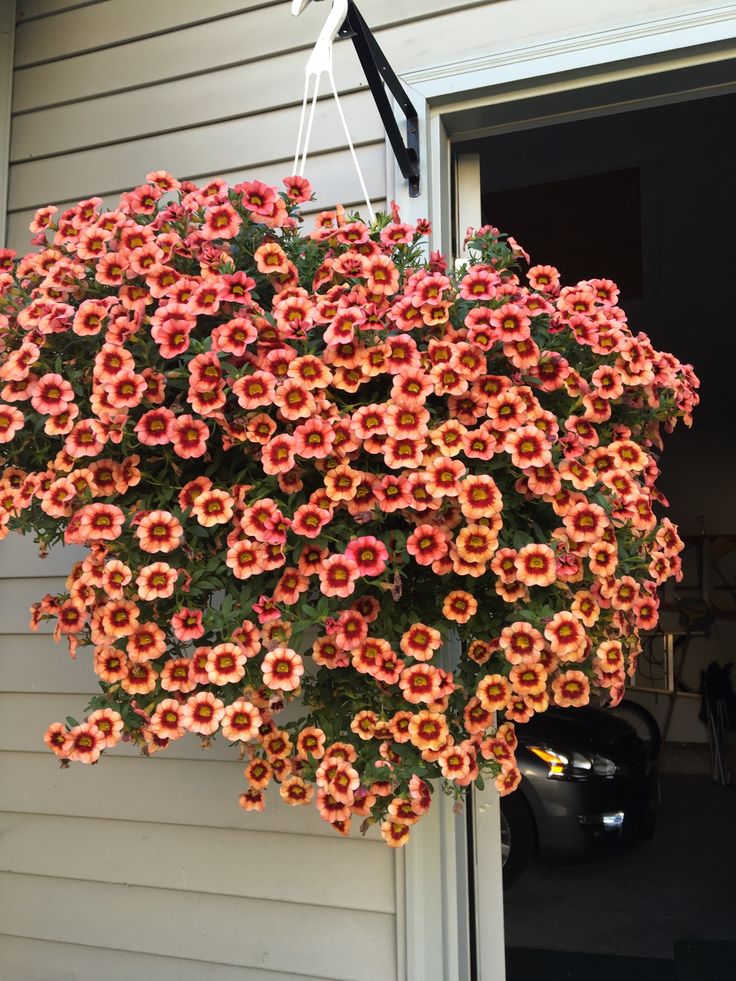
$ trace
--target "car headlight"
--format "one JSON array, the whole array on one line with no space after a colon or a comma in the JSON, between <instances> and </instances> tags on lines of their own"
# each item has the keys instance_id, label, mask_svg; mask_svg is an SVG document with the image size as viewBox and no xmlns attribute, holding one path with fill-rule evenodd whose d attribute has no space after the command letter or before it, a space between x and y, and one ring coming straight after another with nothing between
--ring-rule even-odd
<instances>
[{"instance_id":1,"label":"car headlight","mask_svg":"<svg viewBox=\"0 0 736 981\"><path fill-rule=\"evenodd\" d=\"M577 780L590 778L591 774L603 777L614 777L617 771L617 765L609 758L596 754L583 754L576 751L564 752L540 745L526 747L548 766L548 779L558 779Z\"/></svg>"}]
</instances>

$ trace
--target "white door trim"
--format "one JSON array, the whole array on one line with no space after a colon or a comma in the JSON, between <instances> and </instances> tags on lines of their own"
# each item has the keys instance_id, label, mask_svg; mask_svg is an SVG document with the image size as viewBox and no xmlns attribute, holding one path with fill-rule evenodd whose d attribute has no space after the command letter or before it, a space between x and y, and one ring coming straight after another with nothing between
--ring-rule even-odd
<instances>
[{"instance_id":1,"label":"white door trim","mask_svg":"<svg viewBox=\"0 0 736 981\"><path fill-rule=\"evenodd\" d=\"M683 51L701 46L733 41L736 34L736 2L730 1L687 12L620 25L601 31L593 31L523 46L478 57L444 64L436 64L405 73L400 78L428 100L450 99L457 106L459 93L477 94L480 89L556 73L614 63L632 59L649 58L666 52Z\"/></svg>"}]
</instances>

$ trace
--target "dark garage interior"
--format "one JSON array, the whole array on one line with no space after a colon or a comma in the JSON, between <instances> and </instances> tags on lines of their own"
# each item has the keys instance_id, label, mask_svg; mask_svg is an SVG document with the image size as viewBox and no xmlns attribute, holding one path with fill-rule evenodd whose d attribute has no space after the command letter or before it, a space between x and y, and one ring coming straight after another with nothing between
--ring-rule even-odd
<instances>
[{"instance_id":1,"label":"dark garage interior","mask_svg":"<svg viewBox=\"0 0 736 981\"><path fill-rule=\"evenodd\" d=\"M736 643L736 442L734 438L733 377L736 349L731 298L735 265L733 172L736 95L725 94L548 125L538 123L455 145L459 153L480 154L482 219L513 235L537 262L557 265L566 284L604 275L618 282L632 329L646 332L654 344L693 364L701 380L701 398L692 429L681 428L666 440L659 487L671 503L669 514L686 540L683 582L668 586L662 598L662 619L641 660L638 678L627 696L654 716L663 744L655 749L661 799L652 836L625 849L609 849L586 862L559 864L534 859L505 893L508 979L575 981L579 978L702 981L736 978L736 807L734 750L736 714L729 687ZM714 693L712 724L703 719L702 679Z\"/></svg>"}]
</instances>

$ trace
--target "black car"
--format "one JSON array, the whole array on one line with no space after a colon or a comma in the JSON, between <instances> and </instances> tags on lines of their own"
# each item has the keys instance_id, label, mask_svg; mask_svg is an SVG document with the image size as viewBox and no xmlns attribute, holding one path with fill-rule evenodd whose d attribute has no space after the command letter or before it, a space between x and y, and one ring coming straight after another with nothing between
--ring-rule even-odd
<instances>
[{"instance_id":1,"label":"black car","mask_svg":"<svg viewBox=\"0 0 736 981\"><path fill-rule=\"evenodd\" d=\"M518 737L517 762L523 779L515 792L501 799L502 854L505 886L519 877L535 848L544 860L565 861L579 859L595 852L598 847L643 838L653 831L658 788L655 760L658 749L658 731L654 717L633 703L622 703L621 709L581 708L562 709L553 707L515 728Z\"/></svg>"}]
</instances>

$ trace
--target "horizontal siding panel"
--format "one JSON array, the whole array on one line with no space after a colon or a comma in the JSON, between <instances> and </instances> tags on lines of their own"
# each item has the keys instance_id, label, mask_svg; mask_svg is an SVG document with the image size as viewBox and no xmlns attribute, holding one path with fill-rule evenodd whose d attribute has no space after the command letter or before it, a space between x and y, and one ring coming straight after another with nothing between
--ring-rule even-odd
<instances>
[{"instance_id":1,"label":"horizontal siding panel","mask_svg":"<svg viewBox=\"0 0 736 981\"><path fill-rule=\"evenodd\" d=\"M388 981L396 977L395 922L391 915L288 904L139 887L0 873L0 888L3 930L13 935L102 946L196 960L207 950L216 950L222 963L280 971L299 969L299 973L323 975L326 966L337 981Z\"/></svg>"},{"instance_id":2,"label":"horizontal siding panel","mask_svg":"<svg viewBox=\"0 0 736 981\"><path fill-rule=\"evenodd\" d=\"M275 57L290 51L302 50L294 65L292 101L300 101L304 63L326 15L326 6L314 3L297 21L284 4L116 47L67 59L61 71L55 63L16 70L12 106L16 112L138 87L267 59L269 65L258 65L258 71L275 75ZM435 0L373 0L365 15L385 52L399 72L426 65L428 48L436 60L453 33L462 32L465 7L489 7L488 0L446 0L440 7ZM338 85L343 85L338 58L349 57L357 61L350 42L339 42L335 48L335 72ZM481 19L485 43L491 25L487 15ZM385 27L404 25L391 39L384 32ZM469 37L459 36L456 41L466 45ZM123 11L121 21L127 20Z\"/></svg>"},{"instance_id":3,"label":"horizontal siding panel","mask_svg":"<svg viewBox=\"0 0 736 981\"><path fill-rule=\"evenodd\" d=\"M192 78L186 77L162 83L14 115L10 159L17 161L91 145L122 141L150 133L169 131L237 117L242 118L291 106L293 137L295 142L302 89L305 57L304 51L271 57L267 62L242 65L210 72ZM367 83L351 48L339 45L334 51L335 77L341 93L365 88ZM331 98L327 84L323 82L321 89L322 98Z\"/></svg>"},{"instance_id":4,"label":"horizontal siding panel","mask_svg":"<svg viewBox=\"0 0 736 981\"><path fill-rule=\"evenodd\" d=\"M57 577L37 577L35 578L7 578L0 580L0 634L16 634L31 633L30 624L30 605L39 600L47 593L59 594L64 588L65 578ZM47 621L39 625L38 633L53 633L53 625Z\"/></svg>"},{"instance_id":5,"label":"horizontal siding panel","mask_svg":"<svg viewBox=\"0 0 736 981\"><path fill-rule=\"evenodd\" d=\"M3 967L3 981L123 981L139 978L149 981L200 981L204 978L208 981L306 981L306 975L230 966L202 961L185 961L177 957L162 957L93 946L82 946L68 943L26 939L0 934L0 963ZM308 981L331 981L322 975L310 975Z\"/></svg>"},{"instance_id":6,"label":"horizontal siding panel","mask_svg":"<svg viewBox=\"0 0 736 981\"><path fill-rule=\"evenodd\" d=\"M107 2L107 0L16 0L16 19L18 26L29 20L48 16L54 14L93 5L97 3Z\"/></svg>"},{"instance_id":7,"label":"horizontal siding panel","mask_svg":"<svg viewBox=\"0 0 736 981\"><path fill-rule=\"evenodd\" d=\"M89 696L100 691L92 666L92 657L88 649L80 649L76 660L69 657L66 641L56 644L50 634L0 634L0 692L45 694L50 693L79 693Z\"/></svg>"},{"instance_id":8,"label":"horizontal siding panel","mask_svg":"<svg viewBox=\"0 0 736 981\"><path fill-rule=\"evenodd\" d=\"M336 833L320 818L315 806L293 808L283 803L273 787L268 793L266 810L259 813L243 811L238 805L238 796L246 787L242 764L210 760L198 762L172 759L159 754L149 759L110 756L94 766L79 764L63 769L50 752L29 753L5 752L0 754L0 809L15 812L128 820L177 825L182 824L336 837ZM351 837L361 838L355 821ZM378 833L372 828L366 837L378 839Z\"/></svg>"},{"instance_id":9,"label":"horizontal siding panel","mask_svg":"<svg viewBox=\"0 0 736 981\"><path fill-rule=\"evenodd\" d=\"M188 174L206 174L242 168L247 160L251 172L274 161L293 160L285 155L294 152L299 114L293 108L271 113L202 126L192 130L176 131L132 141L69 154L60 158L48 157L11 166L9 181L9 211L38 206L48 200L83 198L94 188L101 196L144 181L147 170L163 168L181 175L182 163ZM344 106L354 144L383 141L383 128L369 92L346 96ZM317 109L310 153L318 154L347 145L334 100L322 100ZM293 172L293 164L288 162L288 171L281 171L280 178Z\"/></svg>"},{"instance_id":10,"label":"horizontal siding panel","mask_svg":"<svg viewBox=\"0 0 736 981\"><path fill-rule=\"evenodd\" d=\"M99 694L100 689L91 677L91 658L83 653L72 665L72 673L82 681L82 687L71 693L20 693L0 694L0 751L36 752L44 750L43 735L49 724L71 717L81 721L84 716L84 708L91 696L83 690L88 681L92 692ZM215 737L207 749L203 748L199 737L194 734L187 734L169 745L164 752L167 759L190 760L206 762L219 761L238 765L240 745L232 743L222 737ZM105 752L104 761L114 756L141 757L140 749L131 743L122 742ZM303 708L296 702L284 710L277 719L281 724L303 716ZM63 648L55 652L58 658L67 657ZM43 682L44 687L51 688L51 682ZM53 653L48 663L53 664ZM41 671L46 672L42 664Z\"/></svg>"},{"instance_id":11,"label":"horizontal siding panel","mask_svg":"<svg viewBox=\"0 0 736 981\"><path fill-rule=\"evenodd\" d=\"M109 199L142 182L150 169L169 169L178 177L194 179L203 184L212 176L219 176L231 184L247 179L257 178L271 184L280 185L283 178L293 173L293 157L264 165L243 163L237 170L228 171L223 167L204 173L189 169L185 146L168 158L138 156L117 150L117 159L114 151L109 155L121 182L114 187L104 169L91 172L82 154L79 161L84 163L84 179L75 178L73 171L60 167L58 160L39 161L38 166L44 165L44 180L37 185L26 182L24 192L30 198L34 193L38 198L17 206L25 210L73 197L77 201L96 194ZM310 156L307 166L307 173L322 208L333 208L336 202L360 200L360 187L349 150L341 151ZM369 193L377 199L385 197L385 146L383 141L356 149ZM187 167L187 173L182 173L182 167Z\"/></svg>"},{"instance_id":12,"label":"horizontal siding panel","mask_svg":"<svg viewBox=\"0 0 736 981\"><path fill-rule=\"evenodd\" d=\"M394 854L382 842L331 838L309 838L298 835L188 827L168 827L140 822L10 814L0 815L0 870L10 872L151 887L385 913L395 913ZM350 876L333 875L340 866L350 869ZM63 848L47 847L43 843L63 841Z\"/></svg>"},{"instance_id":13,"label":"horizontal siding panel","mask_svg":"<svg viewBox=\"0 0 736 981\"><path fill-rule=\"evenodd\" d=\"M55 545L44 559L39 556L37 547L30 536L12 533L0 543L0 578L11 577L33 577L66 576L75 562L81 560L87 554L85 549L71 546Z\"/></svg>"},{"instance_id":14,"label":"horizontal siding panel","mask_svg":"<svg viewBox=\"0 0 736 981\"><path fill-rule=\"evenodd\" d=\"M124 9L117 3L108 1L91 8L66 10L67 4L41 22L24 24L22 20L17 25L15 62L18 66L66 57L81 51L89 51L198 24L207 19L215 19L267 6L270 0L207 0L206 6L198 0L125 0Z\"/></svg>"}]
</instances>

